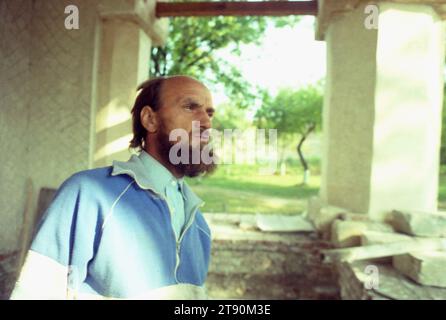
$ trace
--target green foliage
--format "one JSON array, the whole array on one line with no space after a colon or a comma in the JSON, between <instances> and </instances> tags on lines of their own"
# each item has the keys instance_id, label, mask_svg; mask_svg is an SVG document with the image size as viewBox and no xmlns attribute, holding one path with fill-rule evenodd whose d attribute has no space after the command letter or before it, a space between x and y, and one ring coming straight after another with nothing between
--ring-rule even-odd
<instances>
[{"instance_id":1,"label":"green foliage","mask_svg":"<svg viewBox=\"0 0 446 320\"><path fill-rule=\"evenodd\" d=\"M217 107L213 120L213 128L217 130L222 131L225 129L244 129L251 125L246 116L246 110L240 109L235 106L231 104L222 104Z\"/></svg>"},{"instance_id":2,"label":"green foliage","mask_svg":"<svg viewBox=\"0 0 446 320\"><path fill-rule=\"evenodd\" d=\"M289 89L281 89L275 97L269 96L265 91L263 94L263 104L256 114L255 118L258 126L266 128L274 128L278 130L279 137L281 136L285 137L295 134L304 135L310 126L314 125L320 129L322 114L323 98L321 85L311 85L296 91Z\"/></svg>"},{"instance_id":3,"label":"green foliage","mask_svg":"<svg viewBox=\"0 0 446 320\"><path fill-rule=\"evenodd\" d=\"M231 17L219 16L215 17L179 17L170 19L169 34L165 47L153 47L151 54L151 76L157 76L181 74L186 74L197 78L212 85L222 85L234 105L245 108L252 104L256 96L256 91L243 77L238 68L216 55L216 51L220 49L229 49L232 54L240 56L240 45L253 43L260 44L268 23L272 22L279 27L297 23L297 17L268 18L264 17Z\"/></svg>"}]
</instances>

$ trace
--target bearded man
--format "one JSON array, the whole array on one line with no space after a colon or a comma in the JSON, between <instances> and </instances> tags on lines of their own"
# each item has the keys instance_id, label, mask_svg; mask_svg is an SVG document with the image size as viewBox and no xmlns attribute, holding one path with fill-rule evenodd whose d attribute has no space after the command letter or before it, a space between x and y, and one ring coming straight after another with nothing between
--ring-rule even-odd
<instances>
[{"instance_id":1,"label":"bearded man","mask_svg":"<svg viewBox=\"0 0 446 320\"><path fill-rule=\"evenodd\" d=\"M132 112L133 137L129 146L138 152L126 162L114 161L112 166L79 172L67 179L59 189L53 201L45 213L33 241L11 298L16 299L88 299L93 298L168 299L202 299L207 297L204 287L209 265L211 241L209 228L199 208L204 203L188 186L183 177L195 177L214 171L215 162L196 159L209 145L209 132L214 111L210 91L198 80L185 76L160 77L141 84ZM178 131L190 139L178 139ZM180 153L170 151L179 145ZM212 149L207 153L212 157Z\"/></svg>"}]
</instances>

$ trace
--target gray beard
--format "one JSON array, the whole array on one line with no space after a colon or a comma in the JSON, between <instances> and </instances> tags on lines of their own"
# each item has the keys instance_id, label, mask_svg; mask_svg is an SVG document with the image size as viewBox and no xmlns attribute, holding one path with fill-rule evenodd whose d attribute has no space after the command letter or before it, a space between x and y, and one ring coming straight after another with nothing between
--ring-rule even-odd
<instances>
[{"instance_id":1,"label":"gray beard","mask_svg":"<svg viewBox=\"0 0 446 320\"><path fill-rule=\"evenodd\" d=\"M215 171L217 165L213 162L209 164L204 164L200 158L200 163L196 164L192 163L192 157L194 149L189 142L189 159L188 163L184 163L174 164L170 161L169 156L170 149L177 143L169 140L169 134L163 125L160 128L158 143L160 154L164 162L172 164L180 174L189 177L197 177L197 176L210 174ZM200 154L203 149L206 145L200 144L199 150ZM209 150L209 156L212 157L213 155L213 150Z\"/></svg>"}]
</instances>

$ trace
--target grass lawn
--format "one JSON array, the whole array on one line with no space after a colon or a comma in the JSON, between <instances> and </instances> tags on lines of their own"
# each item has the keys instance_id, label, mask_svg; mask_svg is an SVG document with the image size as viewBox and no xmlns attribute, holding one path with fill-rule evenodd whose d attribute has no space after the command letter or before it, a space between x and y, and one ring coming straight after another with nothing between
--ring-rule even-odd
<instances>
[{"instance_id":1,"label":"grass lawn","mask_svg":"<svg viewBox=\"0 0 446 320\"><path fill-rule=\"evenodd\" d=\"M318 194L320 182L320 176L316 174L310 178L310 182L307 186L303 186L299 183L302 181L302 172L297 165L287 168L287 174L283 176L278 175L260 175L258 166L242 165L220 165L214 174L201 180L195 179L188 179L188 182L192 189L205 201L205 205L202 209L203 212L251 213L263 213L296 214L306 210L307 202L308 197Z\"/></svg>"},{"instance_id":2,"label":"grass lawn","mask_svg":"<svg viewBox=\"0 0 446 320\"><path fill-rule=\"evenodd\" d=\"M290 214L300 213L306 210L307 200L310 196L318 194L320 183L320 176L315 169L307 187L300 184L302 177L302 171L297 164L288 167L286 176L274 175L259 175L259 167L246 165L221 165L213 175L202 179L188 179L189 185L206 203L202 211L207 212L246 213L267 213ZM441 210L446 210L446 164L440 168L438 203Z\"/></svg>"}]
</instances>

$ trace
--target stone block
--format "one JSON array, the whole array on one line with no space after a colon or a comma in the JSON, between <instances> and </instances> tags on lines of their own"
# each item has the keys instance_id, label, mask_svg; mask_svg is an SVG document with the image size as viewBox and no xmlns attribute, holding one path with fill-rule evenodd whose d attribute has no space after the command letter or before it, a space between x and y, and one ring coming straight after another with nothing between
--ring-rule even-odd
<instances>
[{"instance_id":1,"label":"stone block","mask_svg":"<svg viewBox=\"0 0 446 320\"><path fill-rule=\"evenodd\" d=\"M410 235L430 237L446 237L446 213L442 212L438 212L434 213L414 211L414 212L394 210L391 216L391 222L396 231L399 231Z\"/></svg>"},{"instance_id":2,"label":"stone block","mask_svg":"<svg viewBox=\"0 0 446 320\"><path fill-rule=\"evenodd\" d=\"M361 236L363 232L367 230L385 232L393 232L393 228L389 225L384 223L368 221L349 221L335 220L332 225L331 236L331 240L334 245L339 248L357 246L361 245Z\"/></svg>"},{"instance_id":3,"label":"stone block","mask_svg":"<svg viewBox=\"0 0 446 320\"><path fill-rule=\"evenodd\" d=\"M323 239L327 240L330 239L331 224L332 224L334 220L340 217L340 215L347 212L347 210L337 207L329 206L324 203L317 197L311 197L308 203L308 213L307 217L311 222L317 231L321 234Z\"/></svg>"},{"instance_id":4,"label":"stone block","mask_svg":"<svg viewBox=\"0 0 446 320\"><path fill-rule=\"evenodd\" d=\"M395 233L388 232L372 231L367 230L362 233L361 238L361 245L363 246L381 244L396 242L411 239L411 237L407 235Z\"/></svg>"},{"instance_id":5,"label":"stone block","mask_svg":"<svg viewBox=\"0 0 446 320\"><path fill-rule=\"evenodd\" d=\"M361 236L361 245L363 246L376 245L396 242L411 239L411 237L407 235L396 233L385 232L373 231L364 231ZM382 258L371 259L375 262L390 264L392 263L392 257L386 257Z\"/></svg>"},{"instance_id":6,"label":"stone block","mask_svg":"<svg viewBox=\"0 0 446 320\"><path fill-rule=\"evenodd\" d=\"M393 257L393 266L400 272L414 281L422 285L441 287L446 288L446 252L441 252L437 251L435 252L417 252Z\"/></svg>"}]
</instances>

